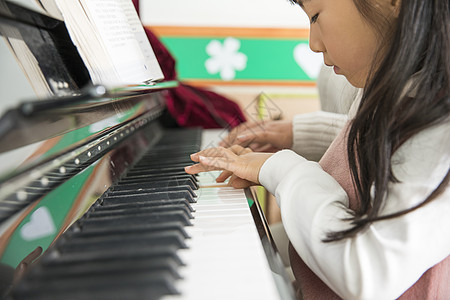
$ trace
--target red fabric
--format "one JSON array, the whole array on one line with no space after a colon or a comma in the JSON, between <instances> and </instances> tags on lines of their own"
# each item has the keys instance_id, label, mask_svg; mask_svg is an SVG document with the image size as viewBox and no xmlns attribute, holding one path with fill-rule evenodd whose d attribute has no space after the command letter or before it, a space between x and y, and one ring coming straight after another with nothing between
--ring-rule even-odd
<instances>
[{"instance_id":1,"label":"red fabric","mask_svg":"<svg viewBox=\"0 0 450 300\"><path fill-rule=\"evenodd\" d=\"M138 14L138 16L140 12L139 7L139 0L132 0L133 3Z\"/></svg>"},{"instance_id":2,"label":"red fabric","mask_svg":"<svg viewBox=\"0 0 450 300\"><path fill-rule=\"evenodd\" d=\"M188 85L180 82L178 88L169 89L165 95L167 110L179 126L184 127L221 128L228 127L233 128L246 120L244 114L238 105L230 99L211 91L201 88ZM176 63L174 59L168 50L153 33L150 29L144 28L148 38L151 44L166 80L177 80L177 75L175 67ZM132 0L139 14L138 6L139 1Z\"/></svg>"},{"instance_id":3,"label":"red fabric","mask_svg":"<svg viewBox=\"0 0 450 300\"><path fill-rule=\"evenodd\" d=\"M160 41L157 37L151 30L146 27L144 27L145 32L152 47L163 73L166 80L176 80L177 76L175 68L175 60L172 56L168 50Z\"/></svg>"},{"instance_id":4,"label":"red fabric","mask_svg":"<svg viewBox=\"0 0 450 300\"><path fill-rule=\"evenodd\" d=\"M230 100L216 93L206 90L180 83L178 88L170 90L166 97L166 101L167 109L176 120L179 126L186 127L195 127L199 126L205 128L233 128L246 120L238 105Z\"/></svg>"},{"instance_id":5,"label":"red fabric","mask_svg":"<svg viewBox=\"0 0 450 300\"><path fill-rule=\"evenodd\" d=\"M166 95L166 104L168 110L179 126L186 127L194 127L213 128L234 127L245 121L245 117L240 108L236 103L223 96L208 90L188 85L180 82L179 86L173 89L169 89ZM175 80L177 76L175 68L175 61L167 49L149 29L145 28L146 33L153 48L166 80Z\"/></svg>"}]
</instances>

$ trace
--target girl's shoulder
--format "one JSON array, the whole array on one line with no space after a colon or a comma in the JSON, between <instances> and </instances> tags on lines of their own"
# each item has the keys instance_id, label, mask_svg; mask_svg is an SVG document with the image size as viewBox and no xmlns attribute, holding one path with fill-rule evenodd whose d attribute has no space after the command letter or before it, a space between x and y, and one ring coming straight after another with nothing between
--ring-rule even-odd
<instances>
[{"instance_id":1,"label":"girl's shoulder","mask_svg":"<svg viewBox=\"0 0 450 300\"><path fill-rule=\"evenodd\" d=\"M385 212L393 213L414 207L424 201L441 183L449 171L450 163L450 122L448 121L423 130L405 142L392 157L392 172L395 177L396 181L391 183L389 189L389 197L397 200L386 202ZM447 187L445 191L438 196L439 201L433 201L433 205L427 205L427 210L432 209L443 209L442 205L450 209L448 200L450 196L450 189Z\"/></svg>"},{"instance_id":2,"label":"girl's shoulder","mask_svg":"<svg viewBox=\"0 0 450 300\"><path fill-rule=\"evenodd\" d=\"M442 180L447 173L450 166L450 117L445 122L432 126L421 131L410 138L396 151L392 158L392 166L395 177L399 180L417 181Z\"/></svg>"}]
</instances>

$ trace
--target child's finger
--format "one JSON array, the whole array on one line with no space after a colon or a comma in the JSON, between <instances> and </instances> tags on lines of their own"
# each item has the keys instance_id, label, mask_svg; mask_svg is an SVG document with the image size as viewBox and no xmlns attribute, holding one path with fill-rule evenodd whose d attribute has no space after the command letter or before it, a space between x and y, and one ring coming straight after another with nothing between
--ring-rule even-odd
<instances>
[{"instance_id":1,"label":"child's finger","mask_svg":"<svg viewBox=\"0 0 450 300\"><path fill-rule=\"evenodd\" d=\"M189 174L197 174L202 172L206 172L214 170L218 170L216 168L212 167L200 163L198 164L197 164L185 167L185 172Z\"/></svg>"},{"instance_id":2,"label":"child's finger","mask_svg":"<svg viewBox=\"0 0 450 300\"><path fill-rule=\"evenodd\" d=\"M218 148L209 148L190 155L191 160L195 162L199 162L199 157L200 155L205 156L216 156L220 155L220 147Z\"/></svg>"},{"instance_id":3,"label":"child's finger","mask_svg":"<svg viewBox=\"0 0 450 300\"><path fill-rule=\"evenodd\" d=\"M195 162L196 162L200 161L198 159L198 153L195 153L190 155L190 159Z\"/></svg>"},{"instance_id":4,"label":"child's finger","mask_svg":"<svg viewBox=\"0 0 450 300\"><path fill-rule=\"evenodd\" d=\"M229 180L229 181L228 185L238 189L246 188L252 186L253 184L253 183L249 181L236 176L237 175L232 175Z\"/></svg>"},{"instance_id":5,"label":"child's finger","mask_svg":"<svg viewBox=\"0 0 450 300\"><path fill-rule=\"evenodd\" d=\"M211 147L213 148L208 148L195 153L191 154L191 159L196 159L198 162L198 156L213 157L218 157L226 155L229 151L226 148L222 147Z\"/></svg>"},{"instance_id":6,"label":"child's finger","mask_svg":"<svg viewBox=\"0 0 450 300\"><path fill-rule=\"evenodd\" d=\"M232 172L228 171L224 170L226 171L224 171L216 178L216 182L223 182L233 174Z\"/></svg>"},{"instance_id":7,"label":"child's finger","mask_svg":"<svg viewBox=\"0 0 450 300\"><path fill-rule=\"evenodd\" d=\"M232 171L232 163L235 161L226 156L220 157L208 157L200 155L199 154L199 159L200 163L206 166L207 166L212 170L227 170Z\"/></svg>"}]
</instances>

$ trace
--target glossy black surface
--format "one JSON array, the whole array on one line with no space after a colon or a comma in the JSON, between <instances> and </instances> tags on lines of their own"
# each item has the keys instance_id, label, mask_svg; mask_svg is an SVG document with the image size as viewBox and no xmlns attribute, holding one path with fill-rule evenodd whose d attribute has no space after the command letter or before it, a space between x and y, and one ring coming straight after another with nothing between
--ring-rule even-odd
<instances>
[{"instance_id":1,"label":"glossy black surface","mask_svg":"<svg viewBox=\"0 0 450 300\"><path fill-rule=\"evenodd\" d=\"M40 262L34 265L13 291L12 295L14 299L95 299L157 299L163 294L178 294L174 284L177 279L181 278L176 268L182 263L175 250L187 247L184 241L188 236L183 228L191 224L192 214L193 191L189 185L172 184L179 182L171 176L178 177L184 166L173 162L182 160L183 165L190 164L189 154L200 149L200 130L191 130L161 131L162 135L147 135L152 131L156 131L155 123L140 128L134 135L141 133L149 137L145 155L137 155L138 159L127 166L123 176L118 173L111 177L112 186L93 204L83 216L65 232L47 252ZM147 175L146 182L159 182L159 187L153 188L127 189L130 183L136 182L142 174ZM166 175L168 179L164 181L152 174ZM114 159L114 170L122 169ZM115 153L107 155L112 158L117 157Z\"/></svg>"}]
</instances>

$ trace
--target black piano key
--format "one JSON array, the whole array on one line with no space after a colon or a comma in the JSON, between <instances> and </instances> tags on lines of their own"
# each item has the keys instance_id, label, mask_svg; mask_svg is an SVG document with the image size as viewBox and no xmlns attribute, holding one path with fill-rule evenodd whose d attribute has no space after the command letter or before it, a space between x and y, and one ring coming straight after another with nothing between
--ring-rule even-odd
<instances>
[{"instance_id":1,"label":"black piano key","mask_svg":"<svg viewBox=\"0 0 450 300\"><path fill-rule=\"evenodd\" d=\"M125 250L116 247L112 247L101 252L97 251L87 251L70 253L70 256L64 253L54 247L45 255L40 259L40 263L45 266L64 264L68 266L86 262L112 262L123 259L127 260L154 259L162 259L169 258L177 262L177 264L183 265L184 263L176 253L179 248L174 245L163 246L159 245L146 245L141 247L129 248Z\"/></svg>"},{"instance_id":2,"label":"black piano key","mask_svg":"<svg viewBox=\"0 0 450 300\"><path fill-rule=\"evenodd\" d=\"M55 247L60 251L64 253L70 252L99 251L113 247L116 247L125 250L128 248L138 247L150 245L158 245L163 246L167 245L174 246L178 248L185 249L186 245L184 241L185 237L177 231L162 231L160 232L141 233L137 234L130 233L100 236L84 236L80 235L74 238L62 239L56 243Z\"/></svg>"},{"instance_id":3,"label":"black piano key","mask_svg":"<svg viewBox=\"0 0 450 300\"><path fill-rule=\"evenodd\" d=\"M180 278L177 270L183 263L177 253L178 249L186 247L185 239L189 237L184 227L191 225L190 219L194 210L190 204L195 202L195 191L199 188L196 176L184 173L184 167L193 163L188 155L200 151L201 130L197 129L167 130L155 145L115 184L89 209L87 213L64 233L26 275L14 291L13 297L19 299L158 299L164 295L178 293L173 283ZM65 174L59 170L49 173L48 182L58 181L72 172L77 172L79 166L67 165ZM38 180L31 188L40 188ZM29 192L43 192L39 190Z\"/></svg>"},{"instance_id":4,"label":"black piano key","mask_svg":"<svg viewBox=\"0 0 450 300\"><path fill-rule=\"evenodd\" d=\"M113 190L108 192L108 196L113 196L128 195L131 193L135 195L140 194L149 194L157 192L164 192L169 191L173 192L178 191L185 191L189 193L192 197L196 197L197 196L190 186L186 185L180 186L182 185L177 185L179 186L175 186L167 187L163 186L151 188L140 188L133 191L123 191Z\"/></svg>"},{"instance_id":5,"label":"black piano key","mask_svg":"<svg viewBox=\"0 0 450 300\"><path fill-rule=\"evenodd\" d=\"M187 161L191 161L190 156L193 153L186 152L172 153L168 153L165 151L158 152L153 150L150 153L142 157L142 159L135 165L140 166L165 165L172 164L179 164Z\"/></svg>"},{"instance_id":6,"label":"black piano key","mask_svg":"<svg viewBox=\"0 0 450 300\"><path fill-rule=\"evenodd\" d=\"M143 214L163 212L180 211L184 212L187 217L191 219L193 218L191 211L185 204L172 203L170 204L164 204L152 206L140 206L132 208L128 207L121 207L105 208L99 207L93 211L89 213L89 218L98 218L120 216L124 216L128 215L133 216L138 216ZM160 203L164 203L164 201L159 201ZM165 201L170 201L169 199Z\"/></svg>"},{"instance_id":7,"label":"black piano key","mask_svg":"<svg viewBox=\"0 0 450 300\"><path fill-rule=\"evenodd\" d=\"M179 170L181 171L176 171L156 172L150 172L150 170L147 174L135 175L127 176L121 179L121 182L126 181L131 181L135 179L143 179L158 178L164 176L182 176L186 174L187 173L183 170Z\"/></svg>"},{"instance_id":8,"label":"black piano key","mask_svg":"<svg viewBox=\"0 0 450 300\"><path fill-rule=\"evenodd\" d=\"M178 269L182 264L168 255L167 257L162 257L134 259L121 258L110 261L89 261L79 262L75 264L57 263L49 264L33 269L31 275L46 279L50 279L53 277L70 277L83 275L87 273L101 275L107 273L114 273L140 271L144 271L148 269L166 270L172 273L173 276L177 278L181 278Z\"/></svg>"},{"instance_id":9,"label":"black piano key","mask_svg":"<svg viewBox=\"0 0 450 300\"><path fill-rule=\"evenodd\" d=\"M145 189L161 187L183 186L185 185L189 186L193 190L198 190L198 183L190 178L182 178L184 179L164 180L154 180L149 182L122 184L118 184L112 187L109 191L136 191L141 189Z\"/></svg>"},{"instance_id":10,"label":"black piano key","mask_svg":"<svg viewBox=\"0 0 450 300\"><path fill-rule=\"evenodd\" d=\"M181 199L185 199L189 202L192 203L196 202L195 198L187 191L171 191L170 190L166 191L156 192L144 194L120 195L110 195L112 196L107 195L103 197L103 201L106 201L111 204L116 204L136 202L145 202L155 200L164 200Z\"/></svg>"},{"instance_id":11,"label":"black piano key","mask_svg":"<svg viewBox=\"0 0 450 300\"><path fill-rule=\"evenodd\" d=\"M168 143L164 143L164 141L160 139L160 143L156 144L152 149L151 153L162 152L174 152L176 151L186 153L190 153L190 151L194 150L194 151L199 148L199 144L190 144L190 140L188 143L183 144L178 143L177 148L178 149L173 149L173 144Z\"/></svg>"},{"instance_id":12,"label":"black piano key","mask_svg":"<svg viewBox=\"0 0 450 300\"><path fill-rule=\"evenodd\" d=\"M195 182L198 182L197 177L197 175L187 174L183 174L185 175L162 175L160 176L142 177L130 179L124 178L120 180L116 185L129 184L143 183L150 182L154 182L163 180L164 181L176 181L180 180L189 179Z\"/></svg>"},{"instance_id":13,"label":"black piano key","mask_svg":"<svg viewBox=\"0 0 450 300\"><path fill-rule=\"evenodd\" d=\"M154 157L149 157L145 158L134 166L138 167L152 167L157 160L159 163L160 159L156 156ZM188 164L192 164L192 160L189 158L189 154L186 154L186 157L180 158L164 158L170 160L171 163L178 164L186 163Z\"/></svg>"},{"instance_id":14,"label":"black piano key","mask_svg":"<svg viewBox=\"0 0 450 300\"><path fill-rule=\"evenodd\" d=\"M162 164L161 162L147 161L149 162L143 161L142 161L138 164L134 165L129 171L128 174L132 174L133 172L145 170L155 170L159 168L168 167L172 167L177 168L180 170L184 170L184 167L195 163L189 158L182 159L182 160L174 158L168 158L166 159L171 160L171 164ZM188 153L184 156L188 157Z\"/></svg>"},{"instance_id":15,"label":"black piano key","mask_svg":"<svg viewBox=\"0 0 450 300\"><path fill-rule=\"evenodd\" d=\"M183 162L180 162L176 163L172 161L170 163L166 163L157 161L155 161L152 163L149 162L144 165L143 166L141 161L141 165L134 165L131 169L130 167L130 171L141 170L154 169L166 167L171 167L183 169L187 165ZM186 159L187 162L188 160L191 164L195 163L189 159ZM186 154L187 156L191 154Z\"/></svg>"},{"instance_id":16,"label":"black piano key","mask_svg":"<svg viewBox=\"0 0 450 300\"><path fill-rule=\"evenodd\" d=\"M129 171L126 176L127 178L135 176L153 174L161 174L173 172L184 172L185 174L184 167L172 166L160 166L158 167L154 167L150 168L146 167L140 168L135 168Z\"/></svg>"},{"instance_id":17,"label":"black piano key","mask_svg":"<svg viewBox=\"0 0 450 300\"><path fill-rule=\"evenodd\" d=\"M179 211L161 212L153 212L132 216L126 215L128 216L103 217L87 218L79 221L83 227L94 226L128 226L136 224L148 223L152 223L171 222L178 221L183 223L183 225L188 226L192 225L189 216L183 211L177 210Z\"/></svg>"},{"instance_id":18,"label":"black piano key","mask_svg":"<svg viewBox=\"0 0 450 300\"><path fill-rule=\"evenodd\" d=\"M128 233L132 232L134 233L159 231L162 230L176 230L180 232L185 238L189 237L187 233L184 228L185 226L183 223L178 221L178 222L151 223L135 224L131 224L125 228L125 227L118 225L110 225L106 227L82 227L79 223L75 223L64 235L70 236L79 234L81 233L87 235L91 234L94 235L103 235L119 233Z\"/></svg>"},{"instance_id":19,"label":"black piano key","mask_svg":"<svg viewBox=\"0 0 450 300\"><path fill-rule=\"evenodd\" d=\"M157 146L153 147L150 151L143 155L142 159L138 162L148 161L150 157L151 158L157 157L158 158L168 158L173 157L177 159L185 159L190 157L184 155L191 154L198 149L194 147L182 147L178 145L165 145L163 146ZM155 160L162 163L171 163L172 161L161 159ZM173 147L181 148L179 149L173 149Z\"/></svg>"},{"instance_id":20,"label":"black piano key","mask_svg":"<svg viewBox=\"0 0 450 300\"><path fill-rule=\"evenodd\" d=\"M191 212L195 211L194 209L186 199L180 199L160 200L156 200L144 202L137 202L117 204L118 203L112 204L108 203L108 198L102 200L102 202L99 202L92 207L92 212L97 212L102 211L100 212L111 211L116 211L120 210L124 212L128 212L126 210L147 208L148 207L162 207L168 205L180 205L184 207Z\"/></svg>"},{"instance_id":21,"label":"black piano key","mask_svg":"<svg viewBox=\"0 0 450 300\"><path fill-rule=\"evenodd\" d=\"M149 183L161 181L174 181L174 182L182 180L189 180L195 183L197 188L196 189L199 187L196 178L197 176L189 174L184 174L186 175L170 176L165 175L163 176L148 178L144 178L146 177L130 180L125 180L125 178L119 181L116 186L126 185L131 184L145 183L149 182Z\"/></svg>"},{"instance_id":22,"label":"black piano key","mask_svg":"<svg viewBox=\"0 0 450 300\"><path fill-rule=\"evenodd\" d=\"M95 274L86 274L82 276L76 276L68 278L59 278L57 277L45 280L34 280L26 281L19 285L14 296L18 299L48 299L54 296L56 297L52 299L158 299L161 295L168 294L177 294L178 292L173 284L177 278L169 270L155 270L149 271L148 270L141 272L136 272L117 274L111 273L98 276Z\"/></svg>"}]
</instances>

